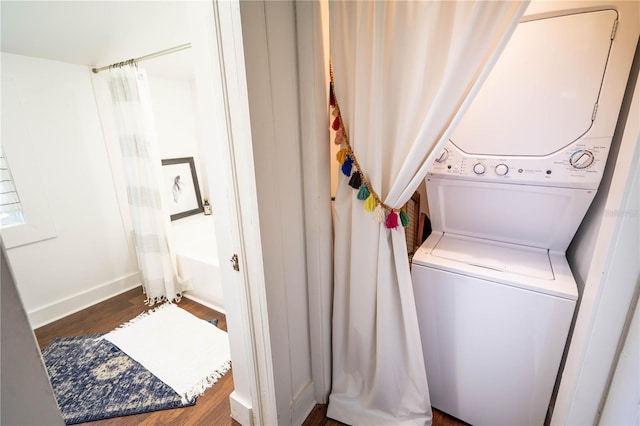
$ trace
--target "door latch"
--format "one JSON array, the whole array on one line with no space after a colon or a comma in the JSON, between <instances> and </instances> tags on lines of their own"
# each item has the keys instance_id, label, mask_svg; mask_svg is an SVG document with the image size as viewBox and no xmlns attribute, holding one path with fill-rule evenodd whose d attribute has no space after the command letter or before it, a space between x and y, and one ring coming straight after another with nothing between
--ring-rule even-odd
<instances>
[{"instance_id":1,"label":"door latch","mask_svg":"<svg viewBox=\"0 0 640 426\"><path fill-rule=\"evenodd\" d=\"M234 253L230 260L232 264L232 266L235 271L239 271L239 264L238 255Z\"/></svg>"}]
</instances>

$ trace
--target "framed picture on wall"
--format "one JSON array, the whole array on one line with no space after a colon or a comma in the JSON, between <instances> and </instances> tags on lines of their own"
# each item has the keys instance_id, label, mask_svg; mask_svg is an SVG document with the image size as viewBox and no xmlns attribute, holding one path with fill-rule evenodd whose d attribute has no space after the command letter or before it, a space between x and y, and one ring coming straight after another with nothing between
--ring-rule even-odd
<instances>
[{"instance_id":1,"label":"framed picture on wall","mask_svg":"<svg viewBox=\"0 0 640 426\"><path fill-rule=\"evenodd\" d=\"M171 221L203 212L203 205L193 157L184 157L186 158L162 159L163 184L168 204Z\"/></svg>"}]
</instances>

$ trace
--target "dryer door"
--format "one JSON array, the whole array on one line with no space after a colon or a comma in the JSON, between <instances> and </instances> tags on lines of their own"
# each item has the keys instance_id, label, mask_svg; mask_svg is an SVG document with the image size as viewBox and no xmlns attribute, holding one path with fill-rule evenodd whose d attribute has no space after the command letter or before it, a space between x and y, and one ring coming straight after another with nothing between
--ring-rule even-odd
<instances>
[{"instance_id":1,"label":"dryer door","mask_svg":"<svg viewBox=\"0 0 640 426\"><path fill-rule=\"evenodd\" d=\"M562 16L520 23L491 73L450 138L451 142L467 154L506 156L545 156L560 150L588 133L592 125L611 46L611 35L618 15L613 9ZM612 136L615 123L611 123L611 134L604 136Z\"/></svg>"}]
</instances>

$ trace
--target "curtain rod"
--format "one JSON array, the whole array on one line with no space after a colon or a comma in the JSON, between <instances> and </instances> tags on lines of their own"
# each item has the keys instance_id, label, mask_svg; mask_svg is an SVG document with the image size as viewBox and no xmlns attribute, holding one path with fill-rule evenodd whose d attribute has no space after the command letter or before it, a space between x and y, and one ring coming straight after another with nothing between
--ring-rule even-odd
<instances>
[{"instance_id":1,"label":"curtain rod","mask_svg":"<svg viewBox=\"0 0 640 426\"><path fill-rule=\"evenodd\" d=\"M97 68L92 68L93 73L98 73L113 67L121 67L125 65L130 63L134 63L162 56L180 51L191 48L191 43L187 43L181 45L146 55L140 57L117 63Z\"/></svg>"}]
</instances>

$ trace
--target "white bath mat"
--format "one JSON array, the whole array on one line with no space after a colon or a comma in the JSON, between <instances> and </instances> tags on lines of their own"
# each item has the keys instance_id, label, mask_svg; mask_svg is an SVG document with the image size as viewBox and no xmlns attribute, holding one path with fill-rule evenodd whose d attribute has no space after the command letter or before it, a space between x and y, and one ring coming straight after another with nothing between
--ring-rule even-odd
<instances>
[{"instance_id":1,"label":"white bath mat","mask_svg":"<svg viewBox=\"0 0 640 426\"><path fill-rule=\"evenodd\" d=\"M227 333L208 322L200 319L174 304L165 303L157 308L144 313L103 336L177 392L184 401L189 401L198 396L211 386L230 369L230 353Z\"/></svg>"}]
</instances>

